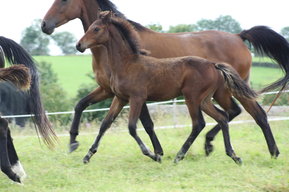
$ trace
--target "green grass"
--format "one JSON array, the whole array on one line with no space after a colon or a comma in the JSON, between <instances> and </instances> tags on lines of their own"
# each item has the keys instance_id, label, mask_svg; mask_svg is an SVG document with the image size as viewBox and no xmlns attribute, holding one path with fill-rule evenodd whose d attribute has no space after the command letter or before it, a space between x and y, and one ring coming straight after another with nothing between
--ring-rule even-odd
<instances>
[{"instance_id":1,"label":"green grass","mask_svg":"<svg viewBox=\"0 0 289 192\"><path fill-rule=\"evenodd\" d=\"M250 79L250 83L253 89L260 89L265 87L265 86L270 84L277 80L283 76L283 72L279 69L275 68L259 67L253 67L251 68Z\"/></svg>"},{"instance_id":2,"label":"green grass","mask_svg":"<svg viewBox=\"0 0 289 192\"><path fill-rule=\"evenodd\" d=\"M185 159L176 166L173 162L175 155L190 132L190 128L163 130L156 130L165 152L162 164L157 163L142 155L136 143L127 132L120 132L119 128L108 131L102 141L98 151L87 166L82 164L82 159L93 141L95 134L79 136L80 148L75 152L68 155L67 150L68 137L60 137L60 143L55 151L48 151L45 146L40 146L37 137L17 137L14 141L23 165L29 175L24 186L14 185L2 174L0 174L0 192L7 192L80 192L93 192L97 191L108 192L188 192L196 191L201 192L289 192L289 146L288 133L289 121L271 122L274 134L281 153L278 159L271 159L263 136L259 127L254 124L231 125L231 139L236 152L243 160L243 166L236 165L230 158L225 155L222 136L218 135L214 143L216 147L214 153L206 158L203 150L204 134L200 135L189 151ZM144 139L145 143L150 144L148 137L143 131L139 131L140 136ZM18 134L13 131L14 137Z\"/></svg>"},{"instance_id":3,"label":"green grass","mask_svg":"<svg viewBox=\"0 0 289 192\"><path fill-rule=\"evenodd\" d=\"M34 58L39 62L44 61L50 63L52 66L53 71L56 72L59 82L67 93L69 97L75 97L78 89L80 88L82 84L90 83L91 79L86 75L89 74L93 74L92 67L92 58L89 54L84 56L35 56Z\"/></svg>"},{"instance_id":4,"label":"green grass","mask_svg":"<svg viewBox=\"0 0 289 192\"><path fill-rule=\"evenodd\" d=\"M82 84L91 83L91 79L86 74L93 74L92 69L92 60L90 55L86 55L84 56L36 56L34 57L38 62L45 61L52 64L52 69L57 73L59 81L62 86L67 93L70 98L75 97L78 89L80 88ZM282 76L281 70L273 68L257 67L252 67L250 81L254 89L258 89L262 88ZM261 58L254 58L254 61L270 61L270 59L266 58L262 60Z\"/></svg>"}]
</instances>

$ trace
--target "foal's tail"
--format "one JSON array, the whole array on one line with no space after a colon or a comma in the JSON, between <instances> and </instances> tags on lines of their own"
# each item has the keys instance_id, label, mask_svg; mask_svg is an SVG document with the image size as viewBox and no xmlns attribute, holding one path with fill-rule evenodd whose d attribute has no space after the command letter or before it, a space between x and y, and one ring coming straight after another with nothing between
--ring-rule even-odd
<instances>
[{"instance_id":1,"label":"foal's tail","mask_svg":"<svg viewBox=\"0 0 289 192\"><path fill-rule=\"evenodd\" d=\"M18 64L22 64L29 69L31 77L31 85L28 91L29 97L29 106L31 111L33 115L32 117L36 126L37 133L40 133L43 139L44 143L50 147L54 146L56 140L56 135L46 115L41 101L39 89L39 79L38 75L37 68L34 61L31 56L27 53L25 49L15 42L13 40L0 36L0 45L2 48L5 56L8 61L13 65ZM0 58L0 67L4 67L4 60Z\"/></svg>"},{"instance_id":2,"label":"foal's tail","mask_svg":"<svg viewBox=\"0 0 289 192\"><path fill-rule=\"evenodd\" d=\"M242 97L244 98L251 99L255 99L258 95L255 91L250 88L245 81L241 78L236 70L229 65L224 63L216 63L215 66L217 70L221 71L228 89L229 89L234 96Z\"/></svg>"},{"instance_id":3,"label":"foal's tail","mask_svg":"<svg viewBox=\"0 0 289 192\"><path fill-rule=\"evenodd\" d=\"M263 55L265 55L269 57L278 63L278 64L285 73L285 76L261 90L261 92L265 92L282 86L282 91L288 83L289 81L289 44L286 39L271 29L265 26L256 26L252 28L251 29L242 31L239 35L244 41L247 40L253 45L257 52Z\"/></svg>"}]
</instances>

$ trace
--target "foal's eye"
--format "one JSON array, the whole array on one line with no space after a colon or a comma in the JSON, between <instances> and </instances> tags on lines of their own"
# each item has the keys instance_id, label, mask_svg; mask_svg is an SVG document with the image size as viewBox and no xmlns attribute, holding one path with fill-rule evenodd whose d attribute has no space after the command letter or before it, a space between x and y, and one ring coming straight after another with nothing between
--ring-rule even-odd
<instances>
[{"instance_id":1,"label":"foal's eye","mask_svg":"<svg viewBox=\"0 0 289 192\"><path fill-rule=\"evenodd\" d=\"M95 29L94 27L94 32L97 32L101 29L97 27Z\"/></svg>"}]
</instances>

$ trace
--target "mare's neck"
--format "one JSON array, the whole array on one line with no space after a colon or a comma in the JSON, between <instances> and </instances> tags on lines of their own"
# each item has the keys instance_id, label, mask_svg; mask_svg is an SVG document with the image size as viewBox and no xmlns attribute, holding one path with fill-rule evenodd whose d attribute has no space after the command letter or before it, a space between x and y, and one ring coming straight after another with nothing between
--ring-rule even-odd
<instances>
[{"instance_id":1,"label":"mare's neck","mask_svg":"<svg viewBox=\"0 0 289 192\"><path fill-rule=\"evenodd\" d=\"M84 31L86 32L91 24L97 19L99 18L99 14L100 10L99 10L100 8L96 0L83 0L83 5L82 12L80 18L81 21L83 26Z\"/></svg>"},{"instance_id":2,"label":"mare's neck","mask_svg":"<svg viewBox=\"0 0 289 192\"><path fill-rule=\"evenodd\" d=\"M133 59L137 58L137 54L136 56L132 51L131 48L126 40L124 40L121 34L117 30L114 26L110 31L109 29L110 36L109 40L104 46L106 47L108 56L108 63L110 66L112 73L116 75L116 74L120 74L121 71L126 71L126 68L133 64Z\"/></svg>"}]
</instances>

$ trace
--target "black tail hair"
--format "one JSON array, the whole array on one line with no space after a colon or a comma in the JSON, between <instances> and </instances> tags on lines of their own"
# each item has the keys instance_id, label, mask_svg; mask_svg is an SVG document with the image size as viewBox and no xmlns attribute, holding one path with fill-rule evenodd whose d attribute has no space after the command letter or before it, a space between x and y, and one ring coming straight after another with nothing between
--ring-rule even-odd
<instances>
[{"instance_id":1,"label":"black tail hair","mask_svg":"<svg viewBox=\"0 0 289 192\"><path fill-rule=\"evenodd\" d=\"M6 58L11 65L18 64L22 64L28 68L29 68L31 76L31 86L28 92L29 94L29 102L31 111L34 116L32 117L36 126L37 133L39 133L42 137L44 142L50 147L54 146L56 139L56 135L45 113L41 100L39 88L39 78L36 65L34 60L27 52L27 51L18 44L12 40L5 37L0 36L0 45L4 52Z\"/></svg>"},{"instance_id":2,"label":"black tail hair","mask_svg":"<svg viewBox=\"0 0 289 192\"><path fill-rule=\"evenodd\" d=\"M284 77L269 85L260 91L264 92L275 89L279 87L284 87L288 84L289 78L289 44L285 38L271 29L265 26L256 26L252 28L251 29L242 31L239 35L244 41L246 40L253 45L257 52L261 54L261 55L265 55L277 62L277 63L285 73Z\"/></svg>"}]
</instances>

